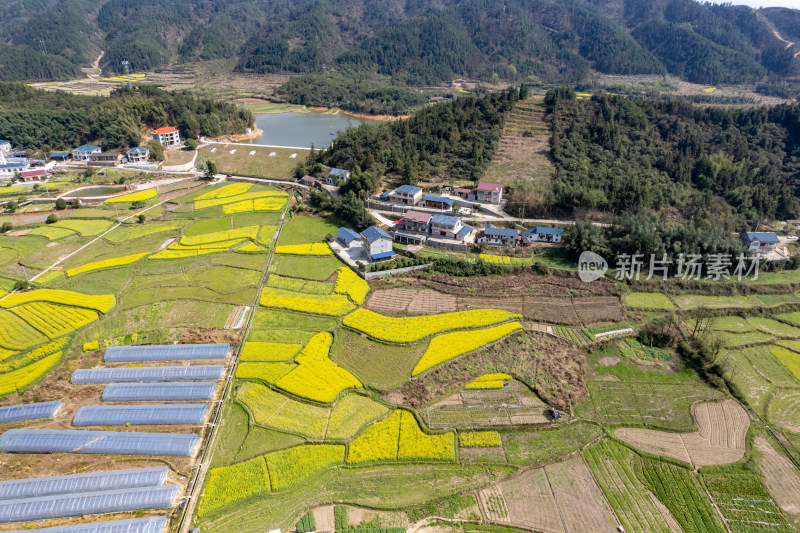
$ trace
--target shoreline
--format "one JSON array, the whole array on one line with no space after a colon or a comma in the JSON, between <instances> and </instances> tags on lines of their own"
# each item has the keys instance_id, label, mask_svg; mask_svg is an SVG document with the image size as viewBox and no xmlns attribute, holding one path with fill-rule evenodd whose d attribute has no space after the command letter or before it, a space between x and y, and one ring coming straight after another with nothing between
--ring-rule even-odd
<instances>
[{"instance_id":1,"label":"shoreline","mask_svg":"<svg viewBox=\"0 0 800 533\"><path fill-rule=\"evenodd\" d=\"M258 104L273 104L276 106L286 106L290 108L286 109L280 109L261 111L251 111L255 114L279 114L293 112L302 113L317 112L334 115L341 114L364 120L369 120L379 122L392 122L409 118L413 115L402 115L398 116L382 114L376 115L344 110L340 108L319 106L303 106L295 104L273 102L258 98L251 98L249 99L239 99L236 103L247 108L250 105L258 105L252 100L259 100Z\"/></svg>"}]
</instances>

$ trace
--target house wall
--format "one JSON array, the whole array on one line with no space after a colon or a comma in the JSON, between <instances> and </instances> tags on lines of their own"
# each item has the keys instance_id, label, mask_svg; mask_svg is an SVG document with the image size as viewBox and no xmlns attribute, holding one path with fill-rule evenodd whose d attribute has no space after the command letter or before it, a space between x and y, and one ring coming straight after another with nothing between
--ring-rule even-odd
<instances>
[{"instance_id":1,"label":"house wall","mask_svg":"<svg viewBox=\"0 0 800 533\"><path fill-rule=\"evenodd\" d=\"M380 238L369 245L369 250L370 255L373 255L386 252L392 251L392 239Z\"/></svg>"}]
</instances>

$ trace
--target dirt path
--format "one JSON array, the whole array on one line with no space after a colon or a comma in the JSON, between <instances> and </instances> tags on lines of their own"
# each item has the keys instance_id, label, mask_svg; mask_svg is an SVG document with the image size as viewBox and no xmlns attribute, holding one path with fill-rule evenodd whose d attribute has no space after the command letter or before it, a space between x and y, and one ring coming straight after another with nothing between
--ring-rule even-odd
<instances>
[{"instance_id":1,"label":"dirt path","mask_svg":"<svg viewBox=\"0 0 800 533\"><path fill-rule=\"evenodd\" d=\"M765 24L768 28L778 40L786 44L785 48L789 48L795 44L783 38L773 23L770 21L760 13L756 11L756 16L758 20ZM794 55L797 57L797 54Z\"/></svg>"},{"instance_id":2,"label":"dirt path","mask_svg":"<svg viewBox=\"0 0 800 533\"><path fill-rule=\"evenodd\" d=\"M99 78L101 74L101 70L99 66L100 62L104 56L104 52L105 51L101 50L97 58L93 62L91 67L81 69L86 75L86 77L92 80L95 80Z\"/></svg>"}]
</instances>

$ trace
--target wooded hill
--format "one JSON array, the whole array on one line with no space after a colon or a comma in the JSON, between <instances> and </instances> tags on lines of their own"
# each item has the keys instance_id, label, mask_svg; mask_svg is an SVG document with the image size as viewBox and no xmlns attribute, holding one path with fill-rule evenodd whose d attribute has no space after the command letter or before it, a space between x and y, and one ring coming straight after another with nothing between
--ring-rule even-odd
<instances>
[{"instance_id":1,"label":"wooded hill","mask_svg":"<svg viewBox=\"0 0 800 533\"><path fill-rule=\"evenodd\" d=\"M578 83L593 69L606 74L671 74L702 84L753 83L800 74L800 61L792 57L800 48L787 42L798 41L800 11L777 8L754 10L741 6L701 4L691 0L438 0L58 0L9 0L0 4L0 41L16 47L17 55L0 54L0 79L24 78L39 79L68 77L75 74L61 59L75 66L89 66L101 49L106 52L100 65L108 72L119 71L122 59L129 60L135 72L154 69L179 61L236 58L238 70L257 73L338 71L378 73L397 83L415 85L439 83L462 76L511 82Z\"/></svg>"},{"instance_id":2,"label":"wooded hill","mask_svg":"<svg viewBox=\"0 0 800 533\"><path fill-rule=\"evenodd\" d=\"M203 135L212 137L226 134L243 133L254 121L253 114L232 104L199 98L187 93L172 93L149 86L140 86L131 91L119 88L109 97L80 96L58 91L52 92L34 89L20 83L0 83L0 138L10 141L13 146L46 154L51 150L69 150L85 143L97 144L106 150L126 149L139 145L143 135L150 129L170 125L179 129L183 137L191 138Z\"/></svg>"}]
</instances>

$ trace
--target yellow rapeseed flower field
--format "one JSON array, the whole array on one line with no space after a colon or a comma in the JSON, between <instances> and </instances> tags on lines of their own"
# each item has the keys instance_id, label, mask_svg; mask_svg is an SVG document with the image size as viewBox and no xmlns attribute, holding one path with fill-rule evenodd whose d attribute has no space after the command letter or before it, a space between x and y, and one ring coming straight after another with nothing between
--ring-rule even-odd
<instances>
[{"instance_id":1,"label":"yellow rapeseed flower field","mask_svg":"<svg viewBox=\"0 0 800 533\"><path fill-rule=\"evenodd\" d=\"M254 241L257 239L260 226L254 225L234 229L214 232L191 236L187 235L181 235L180 244L184 246L192 246L209 245L218 243L244 239L249 239Z\"/></svg>"},{"instance_id":2,"label":"yellow rapeseed flower field","mask_svg":"<svg viewBox=\"0 0 800 533\"><path fill-rule=\"evenodd\" d=\"M348 447L347 462L353 464L381 461L393 461L397 459L400 428L402 414L401 410L395 410L389 417L368 427L361 435L350 443Z\"/></svg>"},{"instance_id":3,"label":"yellow rapeseed flower field","mask_svg":"<svg viewBox=\"0 0 800 533\"><path fill-rule=\"evenodd\" d=\"M356 306L345 296L336 294L330 295L316 295L269 287L264 287L259 301L262 306L323 315L336 316L343 315L353 310Z\"/></svg>"},{"instance_id":4,"label":"yellow rapeseed flower field","mask_svg":"<svg viewBox=\"0 0 800 533\"><path fill-rule=\"evenodd\" d=\"M462 447L498 447L502 446L502 442L500 434L495 431L470 431L459 433L459 445Z\"/></svg>"},{"instance_id":5,"label":"yellow rapeseed flower field","mask_svg":"<svg viewBox=\"0 0 800 533\"><path fill-rule=\"evenodd\" d=\"M246 193L254 185L246 183L231 183L207 192L200 195L195 198L195 201L212 199L217 198L225 198Z\"/></svg>"},{"instance_id":6,"label":"yellow rapeseed flower field","mask_svg":"<svg viewBox=\"0 0 800 533\"><path fill-rule=\"evenodd\" d=\"M482 327L522 317L520 315L507 311L491 309L480 309L447 313L436 315L401 317L392 317L379 314L363 308L359 308L344 318L343 324L349 327L367 334L375 339L399 343L408 343L417 341L431 335L459 329Z\"/></svg>"},{"instance_id":7,"label":"yellow rapeseed flower field","mask_svg":"<svg viewBox=\"0 0 800 533\"><path fill-rule=\"evenodd\" d=\"M345 446L333 444L319 444L317 445L302 445L270 453L265 456L272 490L277 491L303 482L330 467L344 462Z\"/></svg>"},{"instance_id":8,"label":"yellow rapeseed flower field","mask_svg":"<svg viewBox=\"0 0 800 533\"><path fill-rule=\"evenodd\" d=\"M504 373L493 373L484 375L477 378L471 382L465 385L465 389L499 389L504 387L507 380L514 379L512 375Z\"/></svg>"},{"instance_id":9,"label":"yellow rapeseed flower field","mask_svg":"<svg viewBox=\"0 0 800 533\"><path fill-rule=\"evenodd\" d=\"M128 194L107 199L104 203L118 203L129 202L142 201L154 198L157 196L157 192L156 187Z\"/></svg>"},{"instance_id":10,"label":"yellow rapeseed flower field","mask_svg":"<svg viewBox=\"0 0 800 533\"><path fill-rule=\"evenodd\" d=\"M300 344L292 344L264 342L247 341L242 349L240 356L240 361L275 362L281 362L291 360L304 346Z\"/></svg>"},{"instance_id":11,"label":"yellow rapeseed flower field","mask_svg":"<svg viewBox=\"0 0 800 533\"><path fill-rule=\"evenodd\" d=\"M256 495L263 494L270 491L269 477L264 456L260 456L243 462L211 469L209 472L198 515L205 516L233 503L240 502Z\"/></svg>"},{"instance_id":12,"label":"yellow rapeseed flower field","mask_svg":"<svg viewBox=\"0 0 800 533\"><path fill-rule=\"evenodd\" d=\"M523 328L519 322L512 322L489 328L477 330L456 332L440 335L432 339L427 349L413 370L412 377L443 362L476 349L495 341L512 332Z\"/></svg>"},{"instance_id":13,"label":"yellow rapeseed flower field","mask_svg":"<svg viewBox=\"0 0 800 533\"><path fill-rule=\"evenodd\" d=\"M311 243L277 246L275 249L275 253L280 254L303 255L308 255L321 256L332 255L333 253L328 244L323 242L324 243Z\"/></svg>"},{"instance_id":14,"label":"yellow rapeseed flower field","mask_svg":"<svg viewBox=\"0 0 800 533\"><path fill-rule=\"evenodd\" d=\"M264 202L265 205L271 202L280 202L285 205L288 198L288 194L282 191L262 191L260 192L246 192L248 193L205 199L195 199L194 206L195 210L199 210L211 207L224 206L230 204L249 202L251 206L256 202Z\"/></svg>"},{"instance_id":15,"label":"yellow rapeseed flower field","mask_svg":"<svg viewBox=\"0 0 800 533\"><path fill-rule=\"evenodd\" d=\"M273 385L297 366L292 363L249 362L243 362L238 365L236 370L235 377L241 379L253 379L262 380Z\"/></svg>"},{"instance_id":16,"label":"yellow rapeseed flower field","mask_svg":"<svg viewBox=\"0 0 800 533\"><path fill-rule=\"evenodd\" d=\"M12 312L51 339L64 335L98 319L98 313L93 310L65 306L44 302L33 302L10 309Z\"/></svg>"},{"instance_id":17,"label":"yellow rapeseed flower field","mask_svg":"<svg viewBox=\"0 0 800 533\"><path fill-rule=\"evenodd\" d=\"M82 265L82 266L66 270L66 276L71 277L83 273L99 269L127 265L133 263L150 254L148 252L119 257L93 262Z\"/></svg>"},{"instance_id":18,"label":"yellow rapeseed flower field","mask_svg":"<svg viewBox=\"0 0 800 533\"><path fill-rule=\"evenodd\" d=\"M39 289L34 291L12 293L4 297L0 298L0 307L8 308L31 302L42 301L71 306L93 309L104 314L111 310L116 303L114 295L89 295L67 290L53 289Z\"/></svg>"},{"instance_id":19,"label":"yellow rapeseed flower field","mask_svg":"<svg viewBox=\"0 0 800 533\"><path fill-rule=\"evenodd\" d=\"M431 460L456 461L455 442L455 434L451 432L433 435L428 435L422 431L414 416L411 412L403 410L401 416L398 455L398 460Z\"/></svg>"},{"instance_id":20,"label":"yellow rapeseed flower field","mask_svg":"<svg viewBox=\"0 0 800 533\"><path fill-rule=\"evenodd\" d=\"M59 362L62 356L61 352L56 352L32 364L10 372L0 376L0 396L21 392L22 391L42 378L54 368Z\"/></svg>"},{"instance_id":21,"label":"yellow rapeseed flower field","mask_svg":"<svg viewBox=\"0 0 800 533\"><path fill-rule=\"evenodd\" d=\"M339 269L337 275L334 292L341 294L346 294L355 304L362 305L370 289L369 284L351 269L347 265Z\"/></svg>"}]
</instances>

